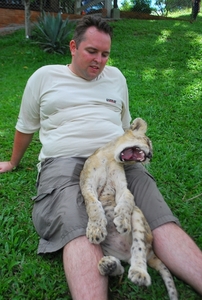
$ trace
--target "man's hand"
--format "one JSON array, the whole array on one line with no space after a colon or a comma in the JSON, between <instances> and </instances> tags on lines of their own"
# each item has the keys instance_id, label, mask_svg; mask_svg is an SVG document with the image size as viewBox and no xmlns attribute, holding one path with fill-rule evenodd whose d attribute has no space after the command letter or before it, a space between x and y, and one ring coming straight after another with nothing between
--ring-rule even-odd
<instances>
[{"instance_id":1,"label":"man's hand","mask_svg":"<svg viewBox=\"0 0 202 300\"><path fill-rule=\"evenodd\" d=\"M16 166L18 166L26 150L31 142L33 136L33 132L32 134L27 134L20 132L17 130L16 129L15 135L13 148L12 155L10 161L0 162L0 173L8 172L13 170Z\"/></svg>"},{"instance_id":2,"label":"man's hand","mask_svg":"<svg viewBox=\"0 0 202 300\"><path fill-rule=\"evenodd\" d=\"M7 162L0 162L0 173L2 173L12 171L15 166L14 167L10 161L5 161Z\"/></svg>"}]
</instances>

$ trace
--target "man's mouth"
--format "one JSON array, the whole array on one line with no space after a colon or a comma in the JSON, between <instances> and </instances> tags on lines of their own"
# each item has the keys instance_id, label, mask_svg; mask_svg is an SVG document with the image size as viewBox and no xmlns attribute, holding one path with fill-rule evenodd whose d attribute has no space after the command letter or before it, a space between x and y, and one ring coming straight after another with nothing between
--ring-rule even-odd
<instances>
[{"instance_id":1,"label":"man's mouth","mask_svg":"<svg viewBox=\"0 0 202 300\"><path fill-rule=\"evenodd\" d=\"M95 70L99 70L99 67L97 66L92 65L92 66L89 67L93 69Z\"/></svg>"}]
</instances>

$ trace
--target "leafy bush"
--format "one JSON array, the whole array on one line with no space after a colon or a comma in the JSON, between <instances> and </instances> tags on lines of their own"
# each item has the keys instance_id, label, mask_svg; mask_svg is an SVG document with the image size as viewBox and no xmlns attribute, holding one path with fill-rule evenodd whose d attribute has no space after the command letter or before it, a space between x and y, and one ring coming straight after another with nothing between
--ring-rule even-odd
<instances>
[{"instance_id":1,"label":"leafy bush","mask_svg":"<svg viewBox=\"0 0 202 300\"><path fill-rule=\"evenodd\" d=\"M151 3L151 1L149 0L135 0L134 3L134 7L133 5L132 11L140 12L142 13L146 13L150 14L152 10L150 7Z\"/></svg>"},{"instance_id":2,"label":"leafy bush","mask_svg":"<svg viewBox=\"0 0 202 300\"><path fill-rule=\"evenodd\" d=\"M56 53L65 54L68 48L68 44L70 40L71 36L70 36L72 32L75 25L75 22L71 21L69 21L68 17L66 20L62 20L61 13L59 13L55 16L50 14L51 13L42 13L41 17L39 19L33 32L33 39L37 41L33 42L39 44L42 49L46 52L52 53Z\"/></svg>"},{"instance_id":3,"label":"leafy bush","mask_svg":"<svg viewBox=\"0 0 202 300\"><path fill-rule=\"evenodd\" d=\"M121 2L120 10L123 11L131 11L131 10L134 5L133 1L131 0L123 0L123 2Z\"/></svg>"}]
</instances>

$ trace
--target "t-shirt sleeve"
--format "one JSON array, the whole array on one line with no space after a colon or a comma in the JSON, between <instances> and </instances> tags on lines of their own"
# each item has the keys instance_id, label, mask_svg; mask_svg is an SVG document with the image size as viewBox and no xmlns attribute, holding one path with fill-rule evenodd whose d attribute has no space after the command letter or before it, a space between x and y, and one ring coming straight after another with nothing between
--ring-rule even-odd
<instances>
[{"instance_id":1,"label":"t-shirt sleeve","mask_svg":"<svg viewBox=\"0 0 202 300\"><path fill-rule=\"evenodd\" d=\"M30 134L28 133L33 133L39 130L40 126L40 76L38 76L38 72L36 71L29 79L24 90L20 110L18 117L17 123L15 128L19 131L25 133Z\"/></svg>"},{"instance_id":2,"label":"t-shirt sleeve","mask_svg":"<svg viewBox=\"0 0 202 300\"><path fill-rule=\"evenodd\" d=\"M122 126L124 130L124 131L130 127L131 117L129 109L129 100L128 89L126 81L125 80L125 84L123 88L123 102L122 117L121 115L122 121Z\"/></svg>"}]
</instances>

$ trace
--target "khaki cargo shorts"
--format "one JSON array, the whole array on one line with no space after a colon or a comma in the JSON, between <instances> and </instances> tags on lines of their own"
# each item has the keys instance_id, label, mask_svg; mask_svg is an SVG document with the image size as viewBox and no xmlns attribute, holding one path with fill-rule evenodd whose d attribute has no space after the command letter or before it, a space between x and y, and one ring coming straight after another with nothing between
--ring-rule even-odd
<instances>
[{"instance_id":1,"label":"khaki cargo shorts","mask_svg":"<svg viewBox=\"0 0 202 300\"><path fill-rule=\"evenodd\" d=\"M61 157L59 158L50 158L45 160L42 164L41 171L38 178L37 185L37 196L33 197L34 203L32 217L35 228L40 237L38 249L38 254L54 252L64 247L68 242L77 237L85 235L88 220L86 212L83 198L81 194L79 183L79 178L85 159L83 158L69 158ZM142 210L152 230L153 229L168 222L180 223L173 215L156 186L155 180L153 178L140 163L131 166L127 166L125 169L129 188L134 195L137 206Z\"/></svg>"}]
</instances>

